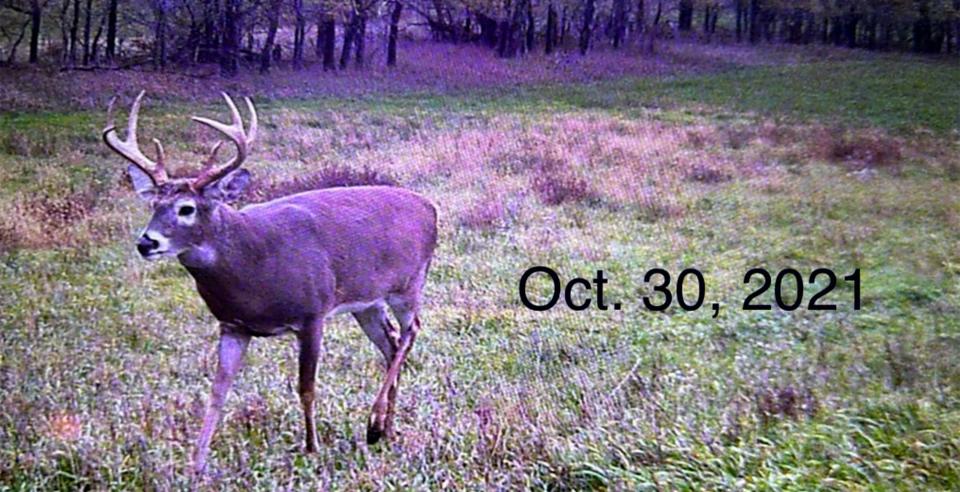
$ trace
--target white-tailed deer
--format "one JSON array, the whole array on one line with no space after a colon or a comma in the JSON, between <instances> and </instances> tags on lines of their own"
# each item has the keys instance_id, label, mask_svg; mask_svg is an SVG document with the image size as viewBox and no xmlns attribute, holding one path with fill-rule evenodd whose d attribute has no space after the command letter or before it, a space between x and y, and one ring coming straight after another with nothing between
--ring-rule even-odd
<instances>
[{"instance_id":1,"label":"white-tailed deer","mask_svg":"<svg viewBox=\"0 0 960 492\"><path fill-rule=\"evenodd\" d=\"M317 448L314 418L314 388L325 317L338 312L350 312L385 358L386 376L373 404L366 437L371 444L390 434L401 368L418 332L421 294L437 240L436 209L429 200L412 192L393 187L367 186L309 191L236 210L229 205L249 182L250 174L241 167L257 134L257 116L251 100L245 99L250 113L249 129L245 129L239 111L227 94L223 94L233 116L231 125L193 116L193 120L219 131L235 144L237 155L223 166L214 165L220 142L213 147L199 176L189 179L169 179L164 169L164 150L155 138L156 163L140 152L137 137L137 120L143 92L133 102L125 141L120 139L113 123L113 100L102 136L107 145L131 163L127 169L136 192L152 206L153 216L135 246L143 258L177 257L196 282L198 292L220 324L217 372L195 451L194 468L202 473L224 402L251 338L295 332L299 341L299 393L305 417L307 453ZM399 330L388 320L387 306L399 322Z\"/></svg>"}]
</instances>

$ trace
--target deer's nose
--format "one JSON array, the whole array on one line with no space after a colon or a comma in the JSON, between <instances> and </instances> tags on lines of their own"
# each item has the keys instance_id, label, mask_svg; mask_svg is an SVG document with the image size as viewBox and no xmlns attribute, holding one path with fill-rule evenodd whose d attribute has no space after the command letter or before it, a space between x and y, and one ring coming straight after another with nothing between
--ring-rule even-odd
<instances>
[{"instance_id":1,"label":"deer's nose","mask_svg":"<svg viewBox=\"0 0 960 492\"><path fill-rule=\"evenodd\" d=\"M146 257L159 246L159 242L151 238L147 234L143 234L138 240L136 246L138 251L142 256Z\"/></svg>"}]
</instances>

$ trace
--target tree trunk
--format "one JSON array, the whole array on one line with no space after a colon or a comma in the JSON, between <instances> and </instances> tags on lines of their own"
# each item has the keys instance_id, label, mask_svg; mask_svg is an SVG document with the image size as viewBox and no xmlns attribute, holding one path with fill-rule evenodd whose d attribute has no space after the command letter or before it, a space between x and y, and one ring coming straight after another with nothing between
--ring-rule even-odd
<instances>
[{"instance_id":1,"label":"tree trunk","mask_svg":"<svg viewBox=\"0 0 960 492\"><path fill-rule=\"evenodd\" d=\"M357 68L361 68L364 66L365 52L366 26L367 24L366 13L362 11L358 16L358 22L355 35L355 64Z\"/></svg>"},{"instance_id":2,"label":"tree trunk","mask_svg":"<svg viewBox=\"0 0 960 492\"><path fill-rule=\"evenodd\" d=\"M517 55L522 45L519 37L526 11L526 6L525 2L530 0L515 0L513 4L510 19L501 22L501 30L499 50L499 56L506 58L511 58Z\"/></svg>"},{"instance_id":3,"label":"tree trunk","mask_svg":"<svg viewBox=\"0 0 960 492\"><path fill-rule=\"evenodd\" d=\"M106 41L105 56L108 63L112 63L116 55L117 24L118 0L109 0L107 19L107 36Z\"/></svg>"},{"instance_id":4,"label":"tree trunk","mask_svg":"<svg viewBox=\"0 0 960 492\"><path fill-rule=\"evenodd\" d=\"M303 0L294 0L295 25L294 48L292 59L292 65L294 69L298 70L303 68L303 54L305 39L306 23L303 6Z\"/></svg>"},{"instance_id":5,"label":"tree trunk","mask_svg":"<svg viewBox=\"0 0 960 492\"><path fill-rule=\"evenodd\" d=\"M89 65L91 53L91 35L92 9L92 0L87 0L86 4L85 13L83 37L83 53L82 64L85 66Z\"/></svg>"},{"instance_id":6,"label":"tree trunk","mask_svg":"<svg viewBox=\"0 0 960 492\"><path fill-rule=\"evenodd\" d=\"M104 24L106 20L106 14L101 15L97 30L94 36L92 43L91 54L90 59L91 63L95 65L99 65L99 51L100 41L103 30Z\"/></svg>"},{"instance_id":7,"label":"tree trunk","mask_svg":"<svg viewBox=\"0 0 960 492\"><path fill-rule=\"evenodd\" d=\"M557 34L557 14L555 6L551 1L548 6L546 31L545 34L545 54L550 54L554 51Z\"/></svg>"},{"instance_id":8,"label":"tree trunk","mask_svg":"<svg viewBox=\"0 0 960 492\"><path fill-rule=\"evenodd\" d=\"M393 8L390 17L390 21L388 35L387 60L387 66L390 67L396 66L397 57L398 28L402 12L403 4L400 0L393 0Z\"/></svg>"},{"instance_id":9,"label":"tree trunk","mask_svg":"<svg viewBox=\"0 0 960 492\"><path fill-rule=\"evenodd\" d=\"M562 49L566 44L566 40L569 29L569 21L567 13L569 8L565 5L562 10L560 28L560 34L559 45Z\"/></svg>"},{"instance_id":10,"label":"tree trunk","mask_svg":"<svg viewBox=\"0 0 960 492\"><path fill-rule=\"evenodd\" d=\"M339 62L339 66L341 70L346 68L349 62L351 51L355 42L355 36L358 23L358 17L355 10L351 12L348 24L345 28L343 43Z\"/></svg>"},{"instance_id":11,"label":"tree trunk","mask_svg":"<svg viewBox=\"0 0 960 492\"><path fill-rule=\"evenodd\" d=\"M704 7L704 11L703 22L702 26L703 34L705 35L709 34L710 21L711 17L711 7L708 3Z\"/></svg>"},{"instance_id":12,"label":"tree trunk","mask_svg":"<svg viewBox=\"0 0 960 492\"><path fill-rule=\"evenodd\" d=\"M15 63L16 59L16 54L19 46L25 36L27 29L31 22L31 20L27 20L22 26L19 35L13 43L9 50L10 50L6 61L6 65L11 65Z\"/></svg>"},{"instance_id":13,"label":"tree trunk","mask_svg":"<svg viewBox=\"0 0 960 492\"><path fill-rule=\"evenodd\" d=\"M648 54L653 54L656 49L656 40L663 9L663 0L658 0L657 6L651 27L646 30L644 51Z\"/></svg>"},{"instance_id":14,"label":"tree trunk","mask_svg":"<svg viewBox=\"0 0 960 492\"><path fill-rule=\"evenodd\" d=\"M324 70L335 70L335 64L336 22L334 14L329 12L323 14L321 20L323 36L322 63Z\"/></svg>"},{"instance_id":15,"label":"tree trunk","mask_svg":"<svg viewBox=\"0 0 960 492\"><path fill-rule=\"evenodd\" d=\"M688 31L692 29L693 9L693 0L680 0L679 6L678 29L681 31Z\"/></svg>"},{"instance_id":16,"label":"tree trunk","mask_svg":"<svg viewBox=\"0 0 960 492\"><path fill-rule=\"evenodd\" d=\"M268 29L267 36L261 53L260 62L260 73L267 73L270 71L271 59L273 55L275 39L279 24L280 10L282 4L282 0L271 0L267 10Z\"/></svg>"},{"instance_id":17,"label":"tree trunk","mask_svg":"<svg viewBox=\"0 0 960 492\"><path fill-rule=\"evenodd\" d=\"M743 0L737 0L737 43L743 42L743 21L746 17L746 8L743 4Z\"/></svg>"},{"instance_id":18,"label":"tree trunk","mask_svg":"<svg viewBox=\"0 0 960 492\"><path fill-rule=\"evenodd\" d=\"M80 13L80 0L74 0L73 5L73 16L70 28L70 43L68 60L71 66L76 63L76 54L78 38L78 32Z\"/></svg>"},{"instance_id":19,"label":"tree trunk","mask_svg":"<svg viewBox=\"0 0 960 492\"><path fill-rule=\"evenodd\" d=\"M526 52L530 52L533 50L535 42L535 19L533 14L532 1L528 0L526 2L527 10L526 15L525 46Z\"/></svg>"},{"instance_id":20,"label":"tree trunk","mask_svg":"<svg viewBox=\"0 0 960 492\"><path fill-rule=\"evenodd\" d=\"M595 0L585 0L583 18L580 32L579 49L581 55L586 55L590 47L591 42L593 25L595 12Z\"/></svg>"},{"instance_id":21,"label":"tree trunk","mask_svg":"<svg viewBox=\"0 0 960 492\"><path fill-rule=\"evenodd\" d=\"M646 11L645 0L637 0L637 11L635 17L635 31L639 36L643 33L645 29Z\"/></svg>"},{"instance_id":22,"label":"tree trunk","mask_svg":"<svg viewBox=\"0 0 960 492\"><path fill-rule=\"evenodd\" d=\"M43 6L40 2L40 0L31 0L31 17L30 22L31 28L31 32L29 52L29 63L34 64L38 63L39 55L39 44Z\"/></svg>"},{"instance_id":23,"label":"tree trunk","mask_svg":"<svg viewBox=\"0 0 960 492\"><path fill-rule=\"evenodd\" d=\"M627 19L626 20L627 15L626 0L613 0L612 25L612 44L615 49L619 49L622 45L626 31Z\"/></svg>"},{"instance_id":24,"label":"tree trunk","mask_svg":"<svg viewBox=\"0 0 960 492\"><path fill-rule=\"evenodd\" d=\"M60 13L60 28L62 48L61 53L61 63L66 64L68 59L69 42L67 18L69 7L71 3L70 0L63 0L63 1Z\"/></svg>"},{"instance_id":25,"label":"tree trunk","mask_svg":"<svg viewBox=\"0 0 960 492\"><path fill-rule=\"evenodd\" d=\"M166 62L166 42L167 32L166 34L167 22L166 18L167 12L167 0L160 0L156 1L155 14L154 47L154 68L158 70L165 68Z\"/></svg>"},{"instance_id":26,"label":"tree trunk","mask_svg":"<svg viewBox=\"0 0 960 492\"><path fill-rule=\"evenodd\" d=\"M241 37L241 14L240 10L241 0L225 0L223 12L223 36L220 46L220 71L222 76L227 77L232 77L236 75L238 71L239 61L237 55Z\"/></svg>"},{"instance_id":27,"label":"tree trunk","mask_svg":"<svg viewBox=\"0 0 960 492\"><path fill-rule=\"evenodd\" d=\"M478 12L474 14L480 29L480 39L483 44L489 48L493 49L497 48L499 44L498 31L499 26L497 20L482 13Z\"/></svg>"},{"instance_id":28,"label":"tree trunk","mask_svg":"<svg viewBox=\"0 0 960 492\"><path fill-rule=\"evenodd\" d=\"M760 41L761 33L761 9L759 4L759 0L750 0L749 11L749 42L754 45Z\"/></svg>"},{"instance_id":29,"label":"tree trunk","mask_svg":"<svg viewBox=\"0 0 960 492\"><path fill-rule=\"evenodd\" d=\"M317 57L317 60L323 60L323 13L317 16L317 40L313 47L313 55Z\"/></svg>"}]
</instances>

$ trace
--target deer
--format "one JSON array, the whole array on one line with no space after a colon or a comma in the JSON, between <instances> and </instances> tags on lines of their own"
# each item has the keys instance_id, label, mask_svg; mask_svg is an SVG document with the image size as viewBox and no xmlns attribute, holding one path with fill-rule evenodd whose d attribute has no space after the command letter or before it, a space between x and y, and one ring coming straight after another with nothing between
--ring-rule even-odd
<instances>
[{"instance_id":1,"label":"deer","mask_svg":"<svg viewBox=\"0 0 960 492\"><path fill-rule=\"evenodd\" d=\"M219 324L216 371L193 456L193 472L204 474L212 440L231 386L238 373L252 338L296 334L298 349L298 393L304 416L306 454L318 450L314 417L315 383L326 318L341 313L350 313L383 357L385 372L367 423L366 441L371 445L393 436L393 418L401 370L420 329L422 294L437 241L437 208L429 199L412 191L390 186L365 186L330 188L303 192L236 209L234 205L251 180L251 173L242 167L258 134L258 119L252 100L245 98L250 123L247 129L231 96L222 93L233 119L230 124L192 115L192 120L218 132L235 146L235 155L221 165L217 155L225 139L214 144L196 176L172 179L166 174L164 149L159 140L153 138L156 160L148 158L140 149L137 133L139 111L145 91L139 92L130 109L125 140L120 138L114 124L114 96L109 104L102 138L106 146L129 162L126 171L137 195L151 206L152 216L136 241L135 249L145 261L175 257L193 278L198 293ZM399 328L390 321L388 309L396 320Z\"/></svg>"}]
</instances>

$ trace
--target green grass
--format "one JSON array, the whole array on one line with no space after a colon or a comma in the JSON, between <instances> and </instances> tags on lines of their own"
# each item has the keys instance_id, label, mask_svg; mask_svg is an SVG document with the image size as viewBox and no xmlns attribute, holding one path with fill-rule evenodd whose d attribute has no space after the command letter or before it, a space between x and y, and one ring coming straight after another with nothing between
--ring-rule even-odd
<instances>
[{"instance_id":1,"label":"green grass","mask_svg":"<svg viewBox=\"0 0 960 492\"><path fill-rule=\"evenodd\" d=\"M427 288L424 324L400 390L397 442L372 448L363 443L364 424L380 373L376 352L348 316L330 320L318 382L319 453L304 457L295 382L296 354L290 339L256 340L213 445L210 489L465 489L764 490L956 490L960 485L960 292L956 278L960 270L960 185L954 175L955 67L907 58L884 58L876 62L834 62L676 78L438 96L387 96L349 101L272 101L261 106L264 136L251 169L258 179L284 181L332 162L375 166L442 204L441 242ZM216 327L184 270L174 263L147 264L135 257L130 244L150 215L122 183L122 164L99 147L97 113L0 116L0 255L0 490L169 489L190 487L189 457L214 365ZM863 310L851 310L852 288L843 283L829 295L837 312L742 312L745 271L754 267L862 271ZM566 279L607 271L609 301L623 301L624 311L532 313L520 307L515 288L522 270L534 264L550 264ZM802 130L806 123L858 127L901 135L904 157L867 180L850 173L861 165L824 159ZM640 308L645 271L697 267L707 277L706 301L723 305L717 320L708 311L653 313ZM528 189L539 161L549 157L590 178L596 197L547 207ZM144 137L156 135L186 159L203 147L182 116L187 109L175 101L144 107ZM64 221L46 210L59 196L85 196L86 213ZM496 228L463 226L476 205L503 203ZM714 182L694 182L683 172L697 164L729 175ZM763 135L768 125L797 136L775 143ZM932 137L908 138L918 127L934 130ZM627 181L635 185L625 197L614 192ZM734 146L731 133L749 135Z\"/></svg>"}]
</instances>

